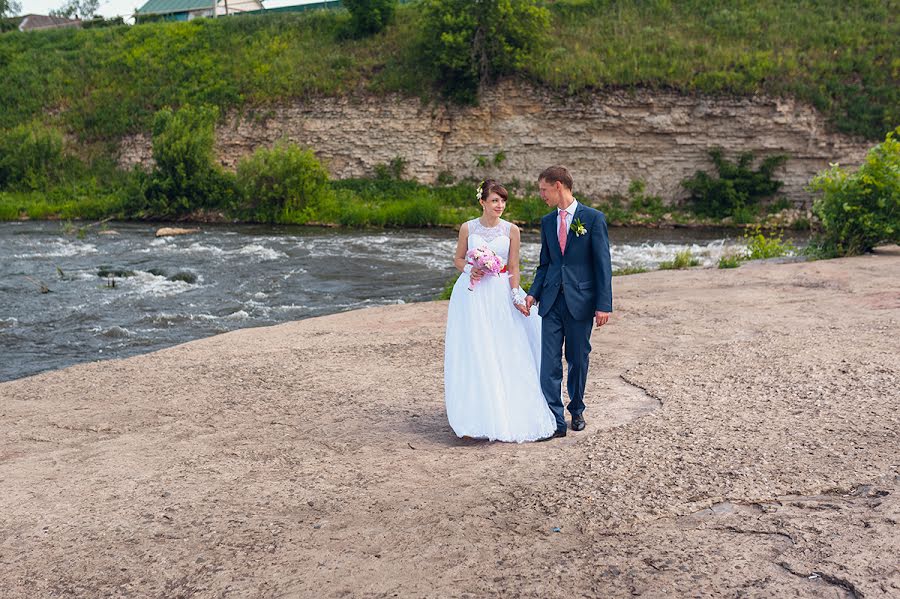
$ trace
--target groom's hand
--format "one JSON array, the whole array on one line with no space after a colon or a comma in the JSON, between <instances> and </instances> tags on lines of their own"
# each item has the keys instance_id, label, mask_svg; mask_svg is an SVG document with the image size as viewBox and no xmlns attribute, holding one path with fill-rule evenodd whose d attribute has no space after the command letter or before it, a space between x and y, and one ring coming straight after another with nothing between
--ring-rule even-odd
<instances>
[{"instance_id":1,"label":"groom's hand","mask_svg":"<svg viewBox=\"0 0 900 599\"><path fill-rule=\"evenodd\" d=\"M610 313L599 311L595 311L595 323L598 328L604 326L608 322L611 315Z\"/></svg>"},{"instance_id":2,"label":"groom's hand","mask_svg":"<svg viewBox=\"0 0 900 599\"><path fill-rule=\"evenodd\" d=\"M525 308L528 313L531 309L535 302L535 300L533 296L529 295L527 295L525 299Z\"/></svg>"}]
</instances>

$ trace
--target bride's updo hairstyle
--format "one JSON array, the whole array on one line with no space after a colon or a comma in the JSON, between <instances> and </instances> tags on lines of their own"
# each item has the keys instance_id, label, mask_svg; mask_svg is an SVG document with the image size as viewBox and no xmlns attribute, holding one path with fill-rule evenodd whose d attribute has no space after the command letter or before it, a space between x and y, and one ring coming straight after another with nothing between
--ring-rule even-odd
<instances>
[{"instance_id":1,"label":"bride's updo hairstyle","mask_svg":"<svg viewBox=\"0 0 900 599\"><path fill-rule=\"evenodd\" d=\"M502 186L497 180L491 179L485 179L479 188L482 192L478 194L477 201L485 200L489 197L491 193L495 193L505 201L508 201L508 193L505 187Z\"/></svg>"}]
</instances>

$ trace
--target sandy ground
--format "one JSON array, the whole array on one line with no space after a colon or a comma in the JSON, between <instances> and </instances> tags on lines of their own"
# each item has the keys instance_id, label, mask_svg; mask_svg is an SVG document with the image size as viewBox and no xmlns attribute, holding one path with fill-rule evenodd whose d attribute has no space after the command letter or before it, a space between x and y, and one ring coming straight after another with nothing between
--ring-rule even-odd
<instances>
[{"instance_id":1,"label":"sandy ground","mask_svg":"<svg viewBox=\"0 0 900 599\"><path fill-rule=\"evenodd\" d=\"M446 302L363 310L272 327L238 331L130 359L81 365L0 385L0 597L713 597L900 597L900 248L890 247L865 257L800 264L748 264L739 269L649 273L615 279L617 311L609 326L594 332L586 430L552 442L517 445L457 440L445 422L442 371Z\"/></svg>"}]
</instances>

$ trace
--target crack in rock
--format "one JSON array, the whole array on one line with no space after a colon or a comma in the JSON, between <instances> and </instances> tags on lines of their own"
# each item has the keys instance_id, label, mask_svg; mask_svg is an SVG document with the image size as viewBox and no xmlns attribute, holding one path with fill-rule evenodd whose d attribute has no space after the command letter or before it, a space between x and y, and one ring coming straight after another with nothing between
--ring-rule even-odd
<instances>
[{"instance_id":1,"label":"crack in rock","mask_svg":"<svg viewBox=\"0 0 900 599\"><path fill-rule=\"evenodd\" d=\"M782 561L776 564L794 576L804 578L808 580L819 578L828 584L838 587L844 590L854 599L863 599L865 596L853 583L845 579L822 572L813 571L809 574L804 574L795 570L788 564Z\"/></svg>"}]
</instances>

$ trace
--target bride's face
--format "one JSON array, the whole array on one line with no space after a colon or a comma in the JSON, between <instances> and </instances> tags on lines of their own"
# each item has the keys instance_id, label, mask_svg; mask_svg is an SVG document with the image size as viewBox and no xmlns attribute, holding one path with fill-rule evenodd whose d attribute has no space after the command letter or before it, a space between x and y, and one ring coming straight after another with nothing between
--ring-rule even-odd
<instances>
[{"instance_id":1,"label":"bride's face","mask_svg":"<svg viewBox=\"0 0 900 599\"><path fill-rule=\"evenodd\" d=\"M507 201L495 192L491 192L486 199L480 201L483 208L483 212L485 216L495 216L500 217L504 211L506 206Z\"/></svg>"}]
</instances>

